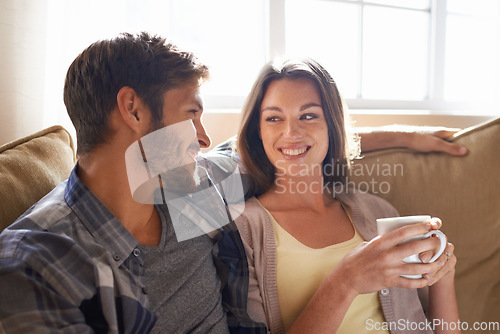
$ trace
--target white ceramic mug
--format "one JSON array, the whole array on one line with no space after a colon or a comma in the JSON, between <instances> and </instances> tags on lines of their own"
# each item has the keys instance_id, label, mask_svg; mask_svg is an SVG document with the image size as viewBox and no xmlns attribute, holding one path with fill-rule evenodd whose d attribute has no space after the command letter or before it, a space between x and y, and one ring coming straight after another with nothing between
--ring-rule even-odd
<instances>
[{"instance_id":1,"label":"white ceramic mug","mask_svg":"<svg viewBox=\"0 0 500 334\"><path fill-rule=\"evenodd\" d=\"M376 219L377 223L378 235L382 235L404 226L405 226L432 220L430 215L419 215L417 216L409 216L385 218ZM444 233L438 230L432 230L424 234L418 235L404 240L399 244L403 244L415 240L420 240L428 238L435 234L439 238L441 243L439 251L427 262L430 263L434 262L444 251L447 245L447 239ZM409 256L403 259L403 262L408 263L422 263L418 253ZM422 275L400 275L403 277L415 279L422 278Z\"/></svg>"}]
</instances>

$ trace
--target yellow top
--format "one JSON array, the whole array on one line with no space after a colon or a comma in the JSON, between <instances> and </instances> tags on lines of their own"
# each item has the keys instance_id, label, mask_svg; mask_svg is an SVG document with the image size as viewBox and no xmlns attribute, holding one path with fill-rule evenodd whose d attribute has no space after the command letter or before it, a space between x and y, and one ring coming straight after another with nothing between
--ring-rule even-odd
<instances>
[{"instance_id":1,"label":"yellow top","mask_svg":"<svg viewBox=\"0 0 500 334\"><path fill-rule=\"evenodd\" d=\"M279 225L270 214L273 225L276 243L277 269L277 287L281 316L285 330L289 328L297 318L327 275L335 268L344 256L364 241L355 228L355 234L353 238L344 242L317 249L311 248L301 243ZM371 319L374 323L382 323L384 318L377 293L357 295L352 303L341 324L337 333L368 333L367 320ZM390 333L386 331L378 333Z\"/></svg>"}]
</instances>

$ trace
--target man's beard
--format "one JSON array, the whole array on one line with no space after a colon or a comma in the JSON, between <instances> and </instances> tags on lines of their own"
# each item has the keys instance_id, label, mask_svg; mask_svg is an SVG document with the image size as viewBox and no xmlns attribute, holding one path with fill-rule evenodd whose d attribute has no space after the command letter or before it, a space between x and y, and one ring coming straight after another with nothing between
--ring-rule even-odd
<instances>
[{"instance_id":1,"label":"man's beard","mask_svg":"<svg viewBox=\"0 0 500 334\"><path fill-rule=\"evenodd\" d=\"M129 147L126 153L127 172L133 197L137 201L143 203L164 203L167 198L172 196L176 198L188 195L196 191L203 178L198 176L199 170L196 158L200 148L196 135L196 131L191 121L185 121L168 126L147 134Z\"/></svg>"}]
</instances>

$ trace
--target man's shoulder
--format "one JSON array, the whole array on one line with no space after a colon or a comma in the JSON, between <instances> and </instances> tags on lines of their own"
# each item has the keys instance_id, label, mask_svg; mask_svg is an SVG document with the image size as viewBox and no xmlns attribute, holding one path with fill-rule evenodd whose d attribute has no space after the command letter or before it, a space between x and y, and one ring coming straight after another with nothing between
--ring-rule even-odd
<instances>
[{"instance_id":1,"label":"man's shoulder","mask_svg":"<svg viewBox=\"0 0 500 334\"><path fill-rule=\"evenodd\" d=\"M44 231L22 230L15 230L7 229L0 234L0 264L1 268L0 277L16 277L24 282L29 281L44 282L62 294L69 293L68 298L73 298L77 294L70 292L77 286L91 287L94 283L95 267L93 260L75 241L66 236Z\"/></svg>"},{"instance_id":2,"label":"man's shoulder","mask_svg":"<svg viewBox=\"0 0 500 334\"><path fill-rule=\"evenodd\" d=\"M32 206L17 219L13 224L8 227L8 229L18 229L39 230L41 231L48 230L57 223L71 215L71 210L64 200L64 196L66 185L66 180L55 188L48 194Z\"/></svg>"},{"instance_id":3,"label":"man's shoulder","mask_svg":"<svg viewBox=\"0 0 500 334\"><path fill-rule=\"evenodd\" d=\"M0 235L0 258L5 259L9 258L27 262L37 263L56 259L71 253L77 243L74 238L80 228L76 222L78 220L64 200L65 186L67 182L63 182L43 198L32 206L11 225L4 230Z\"/></svg>"},{"instance_id":4,"label":"man's shoulder","mask_svg":"<svg viewBox=\"0 0 500 334\"><path fill-rule=\"evenodd\" d=\"M23 287L23 295L18 297L21 303L36 303L31 305L35 308L58 307L57 303L61 301L75 305L81 305L83 301L90 300L95 293L96 286L103 285L96 278L97 269L95 259L74 240L67 236L47 231L19 229L6 229L0 235L0 290L8 291L8 285L17 284ZM44 300L38 300L39 296Z\"/></svg>"},{"instance_id":5,"label":"man's shoulder","mask_svg":"<svg viewBox=\"0 0 500 334\"><path fill-rule=\"evenodd\" d=\"M24 261L28 261L32 258L54 258L67 254L75 244L74 240L67 236L45 231L22 229L14 229L6 228L0 235L0 259L5 259L9 258Z\"/></svg>"}]
</instances>

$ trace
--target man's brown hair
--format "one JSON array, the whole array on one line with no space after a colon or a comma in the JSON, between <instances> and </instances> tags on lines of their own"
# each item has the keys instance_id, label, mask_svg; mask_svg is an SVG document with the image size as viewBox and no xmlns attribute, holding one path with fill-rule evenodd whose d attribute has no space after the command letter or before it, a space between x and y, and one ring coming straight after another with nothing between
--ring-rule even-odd
<instances>
[{"instance_id":1,"label":"man's brown hair","mask_svg":"<svg viewBox=\"0 0 500 334\"><path fill-rule=\"evenodd\" d=\"M140 98L151 109L153 125L160 123L162 118L163 94L168 90L190 83L196 83L208 77L208 68L202 64L198 60L192 53L181 50L164 38L144 32L136 35L124 33L113 39L99 41L90 45L73 61L67 73L64 89L64 101L69 115L76 129L78 147L77 151L78 155L86 154L109 138L108 120L109 114L117 105L117 94L121 88L127 86L133 88Z\"/></svg>"}]
</instances>

